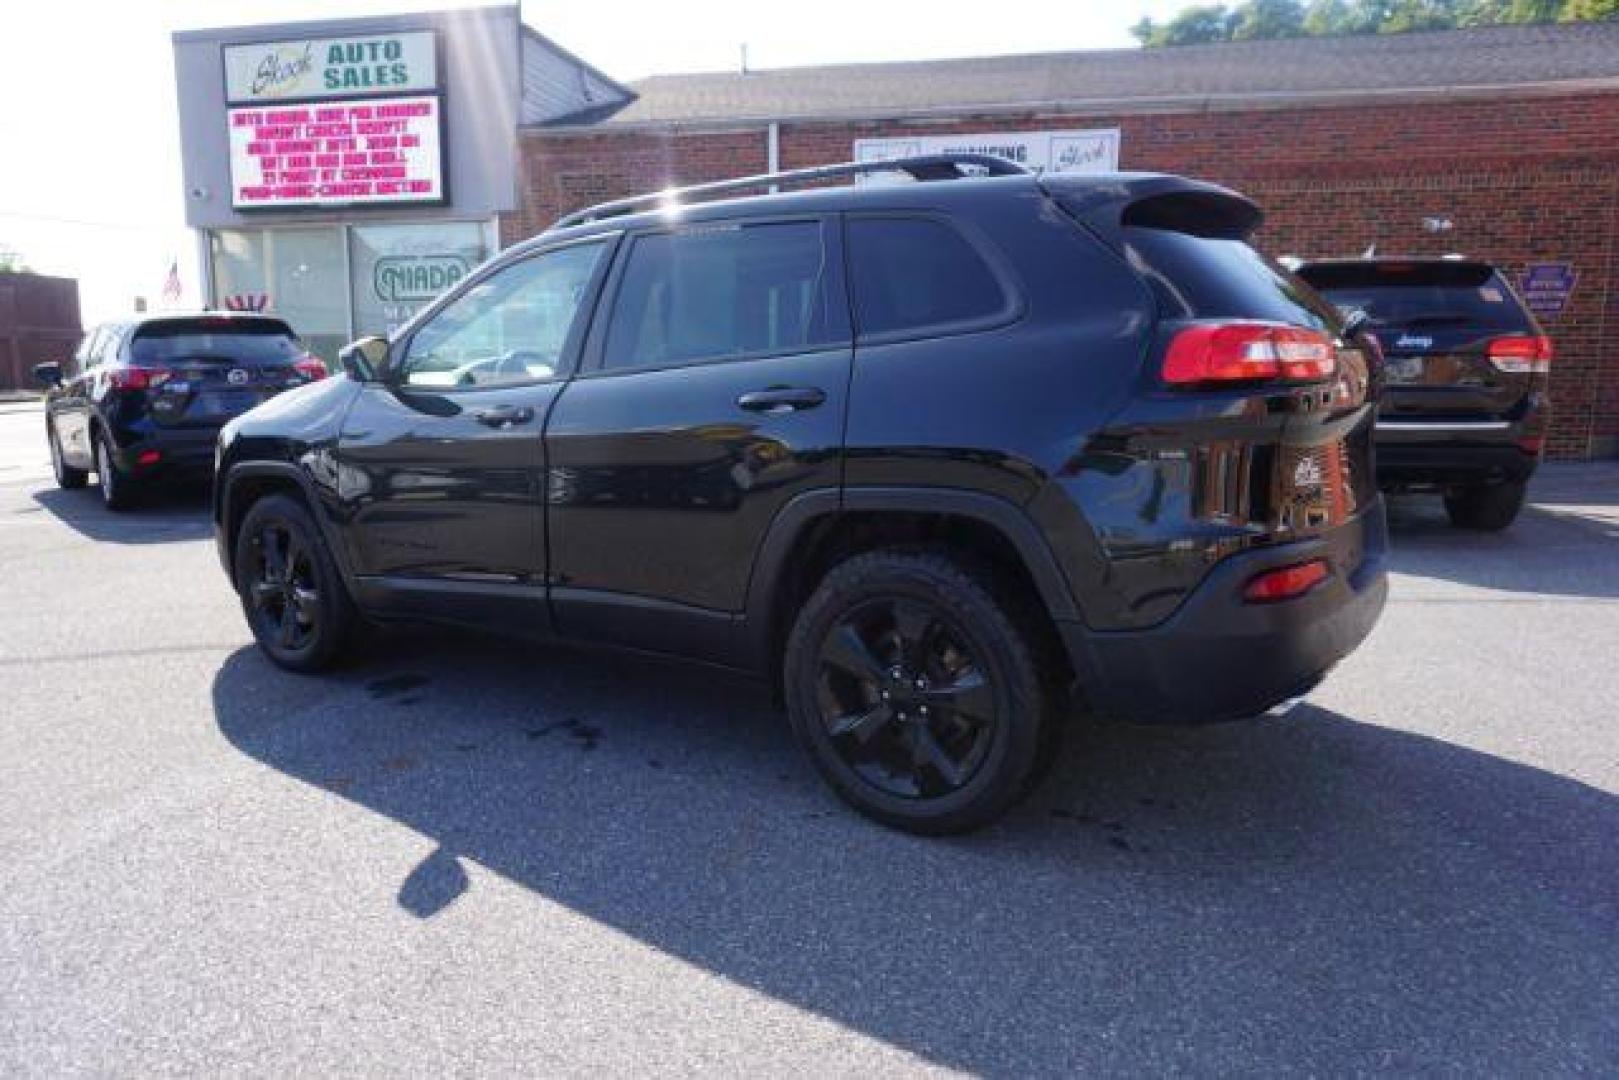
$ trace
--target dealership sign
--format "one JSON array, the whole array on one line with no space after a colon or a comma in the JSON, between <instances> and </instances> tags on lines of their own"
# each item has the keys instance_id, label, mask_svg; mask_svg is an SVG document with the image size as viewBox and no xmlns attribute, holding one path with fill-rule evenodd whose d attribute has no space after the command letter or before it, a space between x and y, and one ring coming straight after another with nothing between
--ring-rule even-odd
<instances>
[{"instance_id":1,"label":"dealership sign","mask_svg":"<svg viewBox=\"0 0 1619 1080\"><path fill-rule=\"evenodd\" d=\"M266 107L240 107L227 109L233 206L238 209L306 207L328 205L439 202L444 199L441 153L441 100L436 94L407 97Z\"/></svg>"},{"instance_id":2,"label":"dealership sign","mask_svg":"<svg viewBox=\"0 0 1619 1080\"><path fill-rule=\"evenodd\" d=\"M397 255L378 257L373 270L373 285L377 298L384 303L421 303L432 299L462 279L471 270L468 261L458 254L443 254Z\"/></svg>"},{"instance_id":3,"label":"dealership sign","mask_svg":"<svg viewBox=\"0 0 1619 1080\"><path fill-rule=\"evenodd\" d=\"M1108 129L914 136L857 140L854 145L855 159L861 162L875 162L907 157L943 154L978 154L1004 158L1037 173L1108 173L1118 171L1121 132L1114 128Z\"/></svg>"},{"instance_id":4,"label":"dealership sign","mask_svg":"<svg viewBox=\"0 0 1619 1080\"><path fill-rule=\"evenodd\" d=\"M224 56L227 99L232 105L430 91L438 88L437 43L434 32L420 31L381 35L316 39L225 46Z\"/></svg>"}]
</instances>

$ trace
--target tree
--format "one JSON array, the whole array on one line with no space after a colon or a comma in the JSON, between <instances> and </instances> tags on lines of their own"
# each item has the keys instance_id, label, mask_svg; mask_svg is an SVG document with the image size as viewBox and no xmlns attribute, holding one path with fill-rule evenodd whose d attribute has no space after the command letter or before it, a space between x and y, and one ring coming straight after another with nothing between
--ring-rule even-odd
<instances>
[{"instance_id":1,"label":"tree","mask_svg":"<svg viewBox=\"0 0 1619 1080\"><path fill-rule=\"evenodd\" d=\"M1307 0L1242 0L1234 5L1204 4L1187 8L1162 25L1145 18L1131 31L1146 47L1233 40L1382 33L1545 22L1619 19L1619 0Z\"/></svg>"},{"instance_id":2,"label":"tree","mask_svg":"<svg viewBox=\"0 0 1619 1080\"><path fill-rule=\"evenodd\" d=\"M1561 22L1586 21L1619 20L1619 0L1570 0L1560 15Z\"/></svg>"},{"instance_id":3,"label":"tree","mask_svg":"<svg viewBox=\"0 0 1619 1080\"><path fill-rule=\"evenodd\" d=\"M1395 0L1388 7L1388 14L1379 28L1379 33L1395 33L1419 30L1431 30L1457 27L1461 14L1461 6L1458 0Z\"/></svg>"},{"instance_id":4,"label":"tree","mask_svg":"<svg viewBox=\"0 0 1619 1080\"><path fill-rule=\"evenodd\" d=\"M1233 13L1232 40L1270 39L1296 37L1303 35L1305 12L1299 0L1250 0Z\"/></svg>"},{"instance_id":5,"label":"tree","mask_svg":"<svg viewBox=\"0 0 1619 1080\"><path fill-rule=\"evenodd\" d=\"M1370 3L1365 0L1312 0L1305 14L1304 31L1311 36L1335 36L1376 33L1387 15L1387 3Z\"/></svg>"},{"instance_id":6,"label":"tree","mask_svg":"<svg viewBox=\"0 0 1619 1080\"><path fill-rule=\"evenodd\" d=\"M1223 4L1203 4L1185 8L1164 24L1158 24L1149 18L1144 18L1132 32L1147 46L1171 46L1225 41L1230 40L1232 28L1231 13Z\"/></svg>"}]
</instances>

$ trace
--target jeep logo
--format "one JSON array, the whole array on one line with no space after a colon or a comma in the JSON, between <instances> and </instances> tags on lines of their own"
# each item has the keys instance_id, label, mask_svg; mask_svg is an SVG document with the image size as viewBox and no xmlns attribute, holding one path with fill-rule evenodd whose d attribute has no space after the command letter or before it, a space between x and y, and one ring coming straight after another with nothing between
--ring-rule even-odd
<instances>
[{"instance_id":1,"label":"jeep logo","mask_svg":"<svg viewBox=\"0 0 1619 1080\"><path fill-rule=\"evenodd\" d=\"M1434 345L1434 339L1430 336L1423 336L1403 334L1394 343L1394 348L1429 349Z\"/></svg>"},{"instance_id":2,"label":"jeep logo","mask_svg":"<svg viewBox=\"0 0 1619 1080\"><path fill-rule=\"evenodd\" d=\"M392 303L424 302L432 299L458 282L469 272L468 262L459 255L405 255L379 258L375 265L373 276L374 291L382 301Z\"/></svg>"}]
</instances>

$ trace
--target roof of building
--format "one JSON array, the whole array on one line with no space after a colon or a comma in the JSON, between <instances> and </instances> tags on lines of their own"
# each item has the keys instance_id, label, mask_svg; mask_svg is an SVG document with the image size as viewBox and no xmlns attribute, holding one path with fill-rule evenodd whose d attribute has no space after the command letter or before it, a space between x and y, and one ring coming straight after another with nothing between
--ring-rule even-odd
<instances>
[{"instance_id":1,"label":"roof of building","mask_svg":"<svg viewBox=\"0 0 1619 1080\"><path fill-rule=\"evenodd\" d=\"M1589 83L1619 83L1619 22L1494 27L1343 38L1307 38L1148 49L1121 49L948 60L824 66L716 73L653 76L630 84L637 98L606 120L609 125L705 124L738 121L876 118L1062 108L1107 108L1118 112L1231 104L1285 104L1408 94L1451 95L1494 89Z\"/></svg>"}]
</instances>

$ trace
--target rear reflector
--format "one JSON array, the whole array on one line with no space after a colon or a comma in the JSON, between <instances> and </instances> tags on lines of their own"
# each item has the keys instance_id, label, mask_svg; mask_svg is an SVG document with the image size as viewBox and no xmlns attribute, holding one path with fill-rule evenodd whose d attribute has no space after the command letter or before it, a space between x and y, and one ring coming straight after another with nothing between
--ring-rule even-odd
<instances>
[{"instance_id":1,"label":"rear reflector","mask_svg":"<svg viewBox=\"0 0 1619 1080\"><path fill-rule=\"evenodd\" d=\"M1322 558L1300 564L1262 573L1250 580L1244 589L1244 598L1249 602L1271 602L1289 599L1302 595L1327 578L1330 572L1327 562Z\"/></svg>"},{"instance_id":2,"label":"rear reflector","mask_svg":"<svg viewBox=\"0 0 1619 1080\"><path fill-rule=\"evenodd\" d=\"M1547 372L1553 356L1553 344L1547 336L1512 335L1494 338L1488 344L1488 354L1491 364L1498 370L1509 373L1526 373Z\"/></svg>"},{"instance_id":3,"label":"rear reflector","mask_svg":"<svg viewBox=\"0 0 1619 1080\"><path fill-rule=\"evenodd\" d=\"M152 448L139 453L136 459L137 466L147 466L155 464L159 462L161 458L161 452Z\"/></svg>"},{"instance_id":4,"label":"rear reflector","mask_svg":"<svg viewBox=\"0 0 1619 1080\"><path fill-rule=\"evenodd\" d=\"M1334 343L1322 332L1272 323L1230 322L1194 325L1179 331L1171 341L1162 368L1163 381L1176 385L1259 380L1316 381L1330 377L1337 367Z\"/></svg>"}]
</instances>

